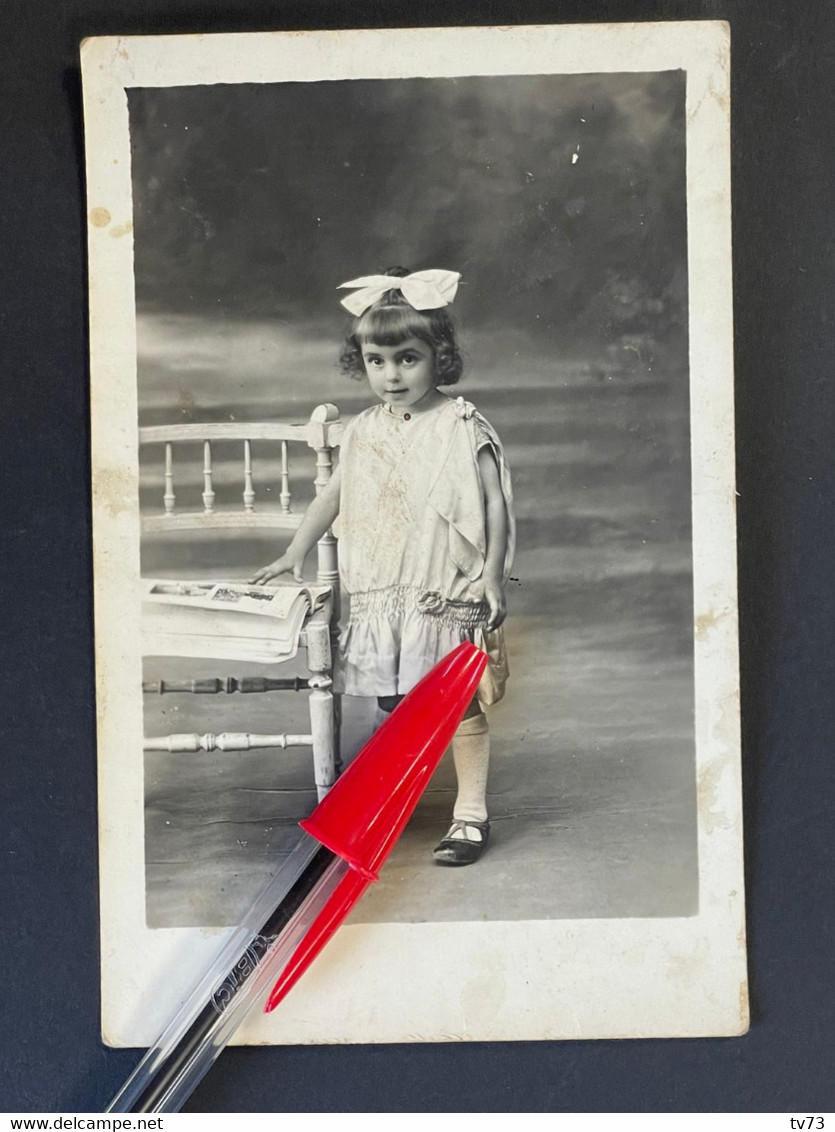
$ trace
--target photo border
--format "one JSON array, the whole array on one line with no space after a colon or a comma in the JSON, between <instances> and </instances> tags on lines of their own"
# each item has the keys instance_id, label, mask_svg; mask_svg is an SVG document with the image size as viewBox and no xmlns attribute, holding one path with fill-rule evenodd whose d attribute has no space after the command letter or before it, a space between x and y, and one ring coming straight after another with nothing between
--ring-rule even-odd
<instances>
[{"instance_id":1,"label":"photo border","mask_svg":"<svg viewBox=\"0 0 835 1132\"><path fill-rule=\"evenodd\" d=\"M236 1039L241 1044L696 1036L743 1033L748 1020L742 868L735 526L729 133L729 31L723 22L385 30L90 39L82 48L87 155L90 285L91 389L98 727L103 1031L110 1045L150 1044L203 958L208 961L228 933L212 930L145 928L142 745L136 358L130 158L126 87L340 79L685 70L687 74L687 176L696 737L700 911L690 918L351 925L345 927L278 1013L248 1020Z\"/></svg>"}]
</instances>

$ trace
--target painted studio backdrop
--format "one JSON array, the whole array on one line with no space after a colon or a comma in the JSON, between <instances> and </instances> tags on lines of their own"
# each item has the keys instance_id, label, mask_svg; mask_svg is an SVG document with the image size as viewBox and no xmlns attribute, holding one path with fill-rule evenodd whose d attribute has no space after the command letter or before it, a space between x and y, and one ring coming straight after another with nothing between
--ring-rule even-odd
<instances>
[{"instance_id":1,"label":"painted studio backdrop","mask_svg":"<svg viewBox=\"0 0 835 1132\"><path fill-rule=\"evenodd\" d=\"M140 425L308 419L314 406L331 401L346 420L374 401L368 387L338 374L337 357L349 320L339 305L338 283L394 265L458 270L464 278L452 308L464 347L465 375L454 391L475 403L503 439L513 476L519 537L505 624L512 672L506 698L490 712L493 751L488 796L494 836L480 863L462 871L435 867L430 851L447 827L454 784L453 767L443 764L382 876L358 909L354 919L404 921L686 916L698 909L694 765L684 75L658 73L226 85L129 90L134 205ZM146 908L150 927L231 923L291 842L295 825L316 803L308 749L146 754ZM309 730L306 695L145 696L145 733ZM146 577L242 579L277 556L283 545L274 534L177 532L144 537L141 570ZM148 657L145 680L266 672L255 665ZM241 500L241 455L218 445L212 485L219 501ZM253 445L255 506L277 504L280 458ZM177 502L200 506L202 455L194 445L176 460ZM159 450L142 455L141 506L144 515L163 511L164 475ZM343 754L349 758L368 734L374 705L344 697ZM301 510L312 496L313 456L308 452L291 467L292 507ZM282 677L301 670L294 662L280 666Z\"/></svg>"}]
</instances>

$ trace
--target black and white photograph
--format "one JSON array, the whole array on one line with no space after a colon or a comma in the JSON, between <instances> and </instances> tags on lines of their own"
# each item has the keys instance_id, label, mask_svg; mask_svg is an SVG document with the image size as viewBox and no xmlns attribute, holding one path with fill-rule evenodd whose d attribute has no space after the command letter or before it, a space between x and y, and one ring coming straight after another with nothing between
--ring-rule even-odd
<instances>
[{"instance_id":1,"label":"black and white photograph","mask_svg":"<svg viewBox=\"0 0 835 1132\"><path fill-rule=\"evenodd\" d=\"M284 36L224 37L173 54L172 43L98 41L118 74L119 119L88 108L90 199L95 464L99 452L97 648L120 642L122 726L99 721L104 828L121 812L131 829L111 836L111 865L132 887L114 900L103 868L104 931L139 930L151 979L166 983L167 956L196 938L207 955L292 848L303 820L404 697L460 641L474 641L490 658L476 695L386 868L353 912L330 963L356 938L371 952L398 939L409 956L460 949L422 1022L352 1015L350 987L323 1023L329 960L293 992L306 1040L436 1040L452 1033L479 1038L737 1032L745 1028L745 995L710 982L744 973L744 949L732 927L741 915L735 667L731 368L722 240L730 204L721 198L727 106L709 120L697 89L722 74L722 24L675 38L676 24L635 29L549 29L538 66L524 46L539 29L373 33L305 55ZM533 969L565 1005L587 933L595 939L582 977L592 982L614 955L632 973L609 1020L590 997L548 1022L524 1002ZM116 1045L135 1034L135 1013L110 999L104 972L106 1031ZM368 64L383 34L401 59L415 46L414 67L392 74ZM638 984L653 978L653 947L662 955L658 1010L633 1013ZM100 693L118 678L100 650ZM118 340L121 390L106 387ZM390 955L381 980L396 982L399 957ZM96 287L118 320L96 315ZM586 55L566 68L577 35ZM687 1007L699 985L709 1005Z\"/></svg>"}]
</instances>

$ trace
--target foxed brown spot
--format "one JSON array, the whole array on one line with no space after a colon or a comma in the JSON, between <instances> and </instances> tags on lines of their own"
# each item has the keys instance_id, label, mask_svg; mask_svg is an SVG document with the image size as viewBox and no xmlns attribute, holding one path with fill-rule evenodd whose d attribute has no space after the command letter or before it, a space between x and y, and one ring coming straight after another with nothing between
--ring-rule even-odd
<instances>
[{"instance_id":1,"label":"foxed brown spot","mask_svg":"<svg viewBox=\"0 0 835 1132\"><path fill-rule=\"evenodd\" d=\"M111 517L116 517L125 512L134 509L137 505L137 492L135 479L131 472L125 469L101 469L95 475L93 481L93 493L95 501L100 503L106 507Z\"/></svg>"},{"instance_id":2,"label":"foxed brown spot","mask_svg":"<svg viewBox=\"0 0 835 1132\"><path fill-rule=\"evenodd\" d=\"M706 99L713 100L723 113L727 114L729 107L729 99L726 82L722 84L723 89L719 90L712 76L708 79L707 88L701 98L687 112L687 121L692 121L701 109ZM729 64L729 54L728 50L723 50L716 59L721 70L727 75Z\"/></svg>"},{"instance_id":3,"label":"foxed brown spot","mask_svg":"<svg viewBox=\"0 0 835 1132\"><path fill-rule=\"evenodd\" d=\"M507 987L503 972L502 958L498 952L481 954L480 960L484 967L483 972L469 979L462 988L460 1001L461 1009L465 1025L469 1030L468 1021L477 1016L495 1017L507 1000Z\"/></svg>"},{"instance_id":4,"label":"foxed brown spot","mask_svg":"<svg viewBox=\"0 0 835 1132\"><path fill-rule=\"evenodd\" d=\"M708 85L705 97L712 99L721 110L726 113L729 107L729 97L726 88L719 90L712 76L708 81ZM727 51L723 51L717 59L717 63L722 71L727 72L729 61L729 56Z\"/></svg>"},{"instance_id":5,"label":"foxed brown spot","mask_svg":"<svg viewBox=\"0 0 835 1132\"><path fill-rule=\"evenodd\" d=\"M705 940L699 940L690 951L681 953L668 955L668 970L670 978L678 985L686 987L696 986L700 979L709 956L709 946Z\"/></svg>"},{"instance_id":6,"label":"foxed brown spot","mask_svg":"<svg viewBox=\"0 0 835 1132\"><path fill-rule=\"evenodd\" d=\"M747 979L743 979L740 984L739 993L739 1009L740 1035L748 1032L750 1027L749 1008L749 988Z\"/></svg>"},{"instance_id":7,"label":"foxed brown spot","mask_svg":"<svg viewBox=\"0 0 835 1132\"><path fill-rule=\"evenodd\" d=\"M114 227L110 230L109 235L114 238L118 238L128 234L132 231L132 223L128 221L123 224Z\"/></svg>"},{"instance_id":8,"label":"foxed brown spot","mask_svg":"<svg viewBox=\"0 0 835 1132\"><path fill-rule=\"evenodd\" d=\"M717 64L722 73L727 77L730 67L730 27L726 24L723 30L724 31L725 41L717 57ZM711 91L718 104L723 111L729 110L729 98L726 87L725 92L721 93L714 90Z\"/></svg>"},{"instance_id":9,"label":"foxed brown spot","mask_svg":"<svg viewBox=\"0 0 835 1132\"><path fill-rule=\"evenodd\" d=\"M194 411L195 406L195 398L193 392L186 390L179 390L177 400L179 409L183 412L189 413Z\"/></svg>"},{"instance_id":10,"label":"foxed brown spot","mask_svg":"<svg viewBox=\"0 0 835 1132\"><path fill-rule=\"evenodd\" d=\"M719 617L712 609L706 613L697 616L694 621L695 638L700 640L704 638L708 633L712 629L718 624Z\"/></svg>"},{"instance_id":11,"label":"foxed brown spot","mask_svg":"<svg viewBox=\"0 0 835 1132\"><path fill-rule=\"evenodd\" d=\"M107 209L103 207L96 207L91 210L89 214L90 223L95 227L100 228L106 227L111 221L111 215Z\"/></svg>"},{"instance_id":12,"label":"foxed brown spot","mask_svg":"<svg viewBox=\"0 0 835 1132\"><path fill-rule=\"evenodd\" d=\"M724 767L720 760L714 760L699 773L697 784L698 811L707 834L711 834L717 829L727 829L731 824L731 820L722 810L719 803L719 786Z\"/></svg>"},{"instance_id":13,"label":"foxed brown spot","mask_svg":"<svg viewBox=\"0 0 835 1132\"><path fill-rule=\"evenodd\" d=\"M697 615L694 620L694 633L697 640L704 639L710 631L716 628L721 622L724 619L733 613L732 609L727 607L716 609L711 608L705 613Z\"/></svg>"}]
</instances>

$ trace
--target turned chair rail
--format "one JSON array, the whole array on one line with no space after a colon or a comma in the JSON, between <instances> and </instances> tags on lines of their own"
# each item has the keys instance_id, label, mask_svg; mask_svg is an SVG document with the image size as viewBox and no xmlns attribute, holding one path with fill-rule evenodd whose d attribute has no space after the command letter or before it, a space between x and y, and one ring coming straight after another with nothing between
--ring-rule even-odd
<instances>
[{"instance_id":1,"label":"turned chair rail","mask_svg":"<svg viewBox=\"0 0 835 1132\"><path fill-rule=\"evenodd\" d=\"M330 403L316 406L307 422L299 424L282 422L214 423L148 426L139 429L139 446L161 446L164 485L159 508L143 514L142 527L146 533L205 530L282 530L293 533L301 521L302 513L293 511L291 485L291 452L294 446L303 445L315 452L314 491L319 495L333 475L333 455L340 442L343 428L337 408ZM241 504L237 507L218 507L214 486L213 443L236 442L240 443L241 475ZM177 505L176 453L180 445L202 443L202 509L185 509ZM280 463L279 484L259 482L253 441L276 446ZM328 532L320 542L318 581L335 586L337 576L335 541ZM278 485L277 502L259 502L258 491ZM276 452L274 447L270 456L275 460Z\"/></svg>"},{"instance_id":2,"label":"turned chair rail","mask_svg":"<svg viewBox=\"0 0 835 1132\"><path fill-rule=\"evenodd\" d=\"M256 487L252 448L252 442L268 442L278 446L281 467L278 514L291 515L290 466L290 444L302 444L316 452L316 486L320 490L329 479L332 471L332 452L339 444L343 429L337 408L329 403L315 408L309 421L299 425L285 422L216 423L146 426L139 429L140 446L162 445L164 453L164 490L162 498L162 515L164 519L177 514L174 457L175 444L203 443L203 470L202 511L186 513L194 517L215 514L215 494L213 484L212 444L218 442L239 442L241 446L242 519L256 511ZM271 512L271 519L278 517Z\"/></svg>"},{"instance_id":3,"label":"turned chair rail","mask_svg":"<svg viewBox=\"0 0 835 1132\"><path fill-rule=\"evenodd\" d=\"M155 695L174 694L185 694L208 695L237 693L248 694L283 691L308 691L310 686L310 681L302 677L277 678L258 676L236 677L235 676L190 678L182 680L164 680L144 681L142 685L143 693Z\"/></svg>"},{"instance_id":4,"label":"turned chair rail","mask_svg":"<svg viewBox=\"0 0 835 1132\"><path fill-rule=\"evenodd\" d=\"M143 748L146 752L161 751L172 753L184 753L211 752L218 750L222 752L277 748L285 749L298 746L312 747L314 742L312 734L284 734L230 733L225 732L199 734L193 733L175 734L158 737L146 738L143 743Z\"/></svg>"}]
</instances>

